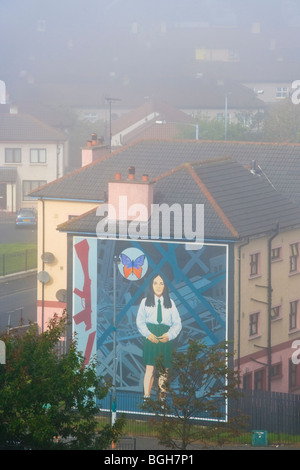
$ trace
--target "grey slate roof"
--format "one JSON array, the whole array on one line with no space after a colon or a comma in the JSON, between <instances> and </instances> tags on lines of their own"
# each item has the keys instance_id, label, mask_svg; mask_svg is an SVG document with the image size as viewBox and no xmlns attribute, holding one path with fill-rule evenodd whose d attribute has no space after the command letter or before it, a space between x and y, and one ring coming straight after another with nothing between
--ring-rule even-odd
<instances>
[{"instance_id":1,"label":"grey slate roof","mask_svg":"<svg viewBox=\"0 0 300 470\"><path fill-rule=\"evenodd\" d=\"M61 142L66 140L66 136L32 116L24 114L16 114L0 113L0 141L7 142L26 142L30 141L57 142Z\"/></svg>"},{"instance_id":2,"label":"grey slate roof","mask_svg":"<svg viewBox=\"0 0 300 470\"><path fill-rule=\"evenodd\" d=\"M110 154L105 158L73 172L35 191L30 195L37 197L97 201L105 201L107 188L107 181L113 179L116 171L121 171L123 178L127 176L128 166L135 166L137 179L141 178L142 174L147 173L150 179L170 170L185 162L195 162L220 157L227 156L244 165L250 166L254 159L261 169L260 177L271 183L280 192L292 200L300 204L299 178L300 174L300 144L286 144L209 141L161 141L149 140L136 143Z\"/></svg>"},{"instance_id":3,"label":"grey slate roof","mask_svg":"<svg viewBox=\"0 0 300 470\"><path fill-rule=\"evenodd\" d=\"M269 183L253 174L231 159L225 158L191 164L184 164L157 178L155 184L155 202L160 204L165 203L171 205L175 203L184 204L204 204L204 221L205 225L204 234L206 240L234 240L244 237L272 233L276 228L278 222L281 229L300 226L300 206L296 205L273 188ZM96 229L99 218L94 210L57 227L59 230L74 233L96 234Z\"/></svg>"},{"instance_id":4,"label":"grey slate roof","mask_svg":"<svg viewBox=\"0 0 300 470\"><path fill-rule=\"evenodd\" d=\"M263 179L257 177L250 172L241 165L234 162L225 160L217 163L205 164L206 165L196 164L194 167L196 172L203 182L205 186L229 221L241 237L251 236L274 231L278 222L280 229L290 228L299 225L300 219L300 206L294 203L277 191Z\"/></svg>"}]
</instances>

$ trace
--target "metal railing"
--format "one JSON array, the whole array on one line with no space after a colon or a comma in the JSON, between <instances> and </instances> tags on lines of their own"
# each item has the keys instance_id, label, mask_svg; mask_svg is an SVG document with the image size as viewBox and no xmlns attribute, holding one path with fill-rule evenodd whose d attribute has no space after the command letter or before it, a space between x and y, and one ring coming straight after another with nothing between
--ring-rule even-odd
<instances>
[{"instance_id":1,"label":"metal railing","mask_svg":"<svg viewBox=\"0 0 300 470\"><path fill-rule=\"evenodd\" d=\"M232 418L237 417L242 418L242 424L236 436L230 440L232 445L251 445L253 430L265 430L268 434L268 441L270 445L295 445L300 447L300 395L287 394L274 392L252 391L244 390L240 398L236 400L230 400L229 409L229 413ZM144 437L157 437L157 431L154 425L155 416L151 417L141 414L139 416L125 413L126 419L125 431L127 436ZM110 422L111 418L111 413L107 410L100 409L98 418L100 423L104 424ZM133 398L131 393L122 392L122 399L131 403ZM226 423L223 428L217 431L216 438L216 442L218 440L220 431L222 434L222 439L226 433ZM195 426L201 427L209 423L194 421Z\"/></svg>"},{"instance_id":2,"label":"metal railing","mask_svg":"<svg viewBox=\"0 0 300 470\"><path fill-rule=\"evenodd\" d=\"M22 272L37 268L37 251L34 249L29 249L20 252L12 253L3 253L0 257L0 276L5 276L10 274L14 274L20 272Z\"/></svg>"}]
</instances>

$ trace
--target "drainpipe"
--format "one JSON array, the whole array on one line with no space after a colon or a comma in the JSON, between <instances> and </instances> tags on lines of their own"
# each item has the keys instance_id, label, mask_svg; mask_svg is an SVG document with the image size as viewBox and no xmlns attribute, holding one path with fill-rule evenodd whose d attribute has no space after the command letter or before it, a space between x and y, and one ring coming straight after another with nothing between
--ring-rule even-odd
<instances>
[{"instance_id":1,"label":"drainpipe","mask_svg":"<svg viewBox=\"0 0 300 470\"><path fill-rule=\"evenodd\" d=\"M271 334L271 322L272 300L272 293L271 260L272 242L274 238L278 235L279 231L279 224L278 222L274 234L269 238L268 243L268 303L268 330L267 353L267 357L268 379L268 391L271 391L271 379L272 357Z\"/></svg>"},{"instance_id":2,"label":"drainpipe","mask_svg":"<svg viewBox=\"0 0 300 470\"><path fill-rule=\"evenodd\" d=\"M45 206L44 201L41 197L40 201L42 202L42 271L44 271L45 267L44 256L43 256L45 252ZM42 282L42 334L44 331L44 291L45 287L44 286L44 282Z\"/></svg>"},{"instance_id":3,"label":"drainpipe","mask_svg":"<svg viewBox=\"0 0 300 470\"><path fill-rule=\"evenodd\" d=\"M238 345L237 349L238 355L237 359L238 377L238 388L240 388L240 342L241 322L241 254L242 248L249 244L249 239L247 239L247 241L239 246L239 251L238 264L239 268L238 279Z\"/></svg>"},{"instance_id":4,"label":"drainpipe","mask_svg":"<svg viewBox=\"0 0 300 470\"><path fill-rule=\"evenodd\" d=\"M57 143L56 150L56 179L60 178L59 177L59 159L61 150L60 145L61 144Z\"/></svg>"}]
</instances>

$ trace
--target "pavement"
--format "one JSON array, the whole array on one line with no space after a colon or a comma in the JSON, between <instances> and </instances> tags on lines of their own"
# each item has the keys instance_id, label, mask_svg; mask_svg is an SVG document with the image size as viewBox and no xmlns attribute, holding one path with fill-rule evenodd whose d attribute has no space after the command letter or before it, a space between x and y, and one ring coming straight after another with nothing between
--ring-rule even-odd
<instances>
[{"instance_id":1,"label":"pavement","mask_svg":"<svg viewBox=\"0 0 300 470\"><path fill-rule=\"evenodd\" d=\"M265 446L255 446L247 444L237 445L210 446L206 446L194 444L189 446L187 450L190 453L207 450L214 451L219 450L223 451L244 450L288 450L300 450L300 445L291 445L277 444ZM150 451L159 451L172 453L176 453L176 450L173 450L165 446L163 446L158 443L158 439L154 438L144 437L135 437L137 438L125 438L121 444L121 450L134 450L134 439L135 441L135 450ZM132 439L131 443L130 439Z\"/></svg>"}]
</instances>

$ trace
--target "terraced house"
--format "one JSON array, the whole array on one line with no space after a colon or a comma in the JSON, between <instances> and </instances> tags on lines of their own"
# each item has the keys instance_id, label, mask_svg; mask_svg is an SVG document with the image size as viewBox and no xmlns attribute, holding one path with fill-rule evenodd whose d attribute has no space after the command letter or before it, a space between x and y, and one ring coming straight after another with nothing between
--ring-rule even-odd
<instances>
[{"instance_id":1,"label":"terraced house","mask_svg":"<svg viewBox=\"0 0 300 470\"><path fill-rule=\"evenodd\" d=\"M112 312L116 312L119 387L134 393L141 389L141 344L135 321L139 301L151 275L163 271L181 316L182 326L178 346L184 348L191 335L212 344L226 339L232 342L235 353L235 365L239 370L243 386L247 388L299 393L299 366L293 363L293 342L300 337L298 308L300 219L298 181L300 147L296 145L190 141L150 141L138 142L102 157L90 164L36 190L30 195L39 201L39 242L38 323L44 330L50 317L66 307L73 319L72 328L79 335L81 348L87 359L94 355L100 360L99 374L112 374L113 321ZM194 209L198 205L204 206L204 239L193 246L183 230L180 237L174 223L167 238L164 233L153 239L151 232L135 233L135 237L124 236L124 232L116 230L124 220L115 220L114 230L104 232L101 222L106 216L100 208L114 199L117 193L131 201L181 208L182 225L195 215ZM114 258L126 254L129 248L136 250L129 257L133 266L138 254L143 257L145 277L131 279L125 278L122 262L115 265ZM128 168L134 168L134 179L128 175ZM185 205L193 208L188 214L184 211Z\"/></svg>"},{"instance_id":2,"label":"terraced house","mask_svg":"<svg viewBox=\"0 0 300 470\"><path fill-rule=\"evenodd\" d=\"M54 180L63 175L65 166L66 150L67 141L66 136L35 118L29 115L21 114L17 112L2 112L2 108L0 111L0 210L7 212L15 212L21 207L31 207L33 202L29 195L32 190L39 187L44 184Z\"/></svg>"}]
</instances>

